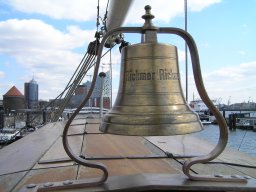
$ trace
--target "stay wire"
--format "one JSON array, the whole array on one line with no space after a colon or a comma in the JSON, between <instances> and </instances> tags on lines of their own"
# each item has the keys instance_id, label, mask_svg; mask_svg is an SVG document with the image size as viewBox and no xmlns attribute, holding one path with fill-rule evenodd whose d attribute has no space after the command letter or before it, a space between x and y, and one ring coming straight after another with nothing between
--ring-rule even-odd
<instances>
[{"instance_id":1,"label":"stay wire","mask_svg":"<svg viewBox=\"0 0 256 192\"><path fill-rule=\"evenodd\" d=\"M240 149L243 143L245 138L248 131L246 130L244 134L242 139L238 148L238 151L240 151Z\"/></svg>"},{"instance_id":2,"label":"stay wire","mask_svg":"<svg viewBox=\"0 0 256 192\"><path fill-rule=\"evenodd\" d=\"M108 0L105 12L104 19L105 21L107 19L108 11L109 0Z\"/></svg>"},{"instance_id":3,"label":"stay wire","mask_svg":"<svg viewBox=\"0 0 256 192\"><path fill-rule=\"evenodd\" d=\"M52 105L57 106L57 105L55 102L60 99L61 99L65 92L67 92L63 100L67 100L69 96L73 94L71 90L72 88L77 87L76 85L80 84L87 72L95 65L96 61L95 62L96 56L96 54L94 55L91 55L86 53L83 57L79 64L68 83L63 91L52 101L46 106L44 110ZM102 55L102 59L108 52L110 52L112 48L114 48L115 45L107 51ZM33 122L39 115L37 115L28 122L29 124ZM60 116L60 111L54 118L56 121L57 116ZM64 102L62 106L61 104L61 108L65 107L65 103ZM94 48L95 54L96 52L96 47ZM26 127L25 126L22 130L26 129ZM80 77L80 78L77 77L81 76ZM73 79L73 83L72 81Z\"/></svg>"},{"instance_id":4,"label":"stay wire","mask_svg":"<svg viewBox=\"0 0 256 192\"><path fill-rule=\"evenodd\" d=\"M97 31L98 33L99 24L100 26L99 17L99 0L98 0L97 11L97 22L96 20Z\"/></svg>"},{"instance_id":5,"label":"stay wire","mask_svg":"<svg viewBox=\"0 0 256 192\"><path fill-rule=\"evenodd\" d=\"M81 66L82 65L84 64L84 61L87 56L88 56L87 52L86 52L83 57L75 71L69 81L65 89L65 91L67 87L70 87L70 84L72 80Z\"/></svg>"}]
</instances>

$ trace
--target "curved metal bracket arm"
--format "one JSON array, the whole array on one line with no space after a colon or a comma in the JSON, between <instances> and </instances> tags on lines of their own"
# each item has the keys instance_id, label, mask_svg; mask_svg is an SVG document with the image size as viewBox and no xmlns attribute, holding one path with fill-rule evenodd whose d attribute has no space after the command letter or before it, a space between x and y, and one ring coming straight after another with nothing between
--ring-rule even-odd
<instances>
[{"instance_id":1,"label":"curved metal bracket arm","mask_svg":"<svg viewBox=\"0 0 256 192\"><path fill-rule=\"evenodd\" d=\"M106 167L104 164L95 162L91 162L82 158L77 155L72 151L68 141L68 130L72 122L76 116L83 107L86 104L90 97L92 93L95 86L97 75L98 74L101 57L105 42L107 41L108 37L118 33L126 32L127 33L139 33L143 30L142 29L141 27L120 27L122 28L117 28L106 33L103 38L101 43L100 44L97 55L97 60L95 66L92 82L89 90L88 93L80 105L76 110L71 116L64 127L62 140L63 144L63 146L66 152L71 159L81 165L92 168L100 169L103 173L102 177L99 180L88 183L81 183L76 187L84 187L98 185L103 183L107 180L108 176L108 172ZM75 184L71 185L74 187Z\"/></svg>"},{"instance_id":2,"label":"curved metal bracket arm","mask_svg":"<svg viewBox=\"0 0 256 192\"><path fill-rule=\"evenodd\" d=\"M175 34L183 38L186 42L188 46L190 52L195 83L199 94L202 100L213 114L216 118L219 125L219 131L220 133L218 143L212 151L208 155L191 158L191 159L186 161L183 166L183 171L190 179L195 180L218 181L239 181L246 182L246 179L240 178L235 178L227 176L218 175L208 176L192 175L189 171L192 165L200 163L205 163L210 161L214 159L222 153L226 146L228 139L228 132L227 125L225 120L221 114L211 101L205 89L201 72L199 57L197 47L191 35L185 31L181 29L177 28L160 28L158 33L166 33Z\"/></svg>"}]
</instances>

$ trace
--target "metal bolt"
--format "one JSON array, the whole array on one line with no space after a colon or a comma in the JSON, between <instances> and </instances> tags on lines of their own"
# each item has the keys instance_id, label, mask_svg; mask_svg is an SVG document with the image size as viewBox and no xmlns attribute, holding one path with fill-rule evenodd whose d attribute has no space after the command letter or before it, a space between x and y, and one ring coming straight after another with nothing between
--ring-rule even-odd
<instances>
[{"instance_id":1,"label":"metal bolt","mask_svg":"<svg viewBox=\"0 0 256 192\"><path fill-rule=\"evenodd\" d=\"M215 174L214 177L221 177L222 179L223 175L221 174Z\"/></svg>"},{"instance_id":2,"label":"metal bolt","mask_svg":"<svg viewBox=\"0 0 256 192\"><path fill-rule=\"evenodd\" d=\"M44 187L49 187L53 185L53 183L49 182L47 183L46 184L45 182Z\"/></svg>"},{"instance_id":3,"label":"metal bolt","mask_svg":"<svg viewBox=\"0 0 256 192\"><path fill-rule=\"evenodd\" d=\"M36 184L30 184L26 186L26 187L30 189L31 188L37 187L36 186Z\"/></svg>"},{"instance_id":4,"label":"metal bolt","mask_svg":"<svg viewBox=\"0 0 256 192\"><path fill-rule=\"evenodd\" d=\"M73 183L73 181L67 180L62 183L65 185L69 185Z\"/></svg>"}]
</instances>

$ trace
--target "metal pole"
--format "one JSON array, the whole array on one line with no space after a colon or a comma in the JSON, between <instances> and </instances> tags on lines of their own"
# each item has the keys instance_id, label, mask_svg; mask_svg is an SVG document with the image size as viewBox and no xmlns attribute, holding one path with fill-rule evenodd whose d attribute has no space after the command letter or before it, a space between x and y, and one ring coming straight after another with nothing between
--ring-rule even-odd
<instances>
[{"instance_id":1,"label":"metal pole","mask_svg":"<svg viewBox=\"0 0 256 192\"><path fill-rule=\"evenodd\" d=\"M185 86L186 84L186 94L185 98L186 96L186 100L188 103L188 63L187 48L187 44L185 41L185 69L186 81ZM187 33L187 0L184 0L184 4L185 20L185 30Z\"/></svg>"},{"instance_id":2,"label":"metal pole","mask_svg":"<svg viewBox=\"0 0 256 192\"><path fill-rule=\"evenodd\" d=\"M112 107L112 59L111 48L110 50L110 88L111 92L110 105L110 110Z\"/></svg>"},{"instance_id":3,"label":"metal pole","mask_svg":"<svg viewBox=\"0 0 256 192\"><path fill-rule=\"evenodd\" d=\"M103 116L103 95L104 81L104 77L107 75L103 72L102 71L99 75L99 76L101 79L101 89L100 104L100 118L104 117Z\"/></svg>"},{"instance_id":4,"label":"metal pole","mask_svg":"<svg viewBox=\"0 0 256 192\"><path fill-rule=\"evenodd\" d=\"M91 114L92 116L92 98L90 96L89 101L89 106ZM91 85L91 79L92 75L87 75L85 76L89 76L90 80L90 87Z\"/></svg>"},{"instance_id":5,"label":"metal pole","mask_svg":"<svg viewBox=\"0 0 256 192\"><path fill-rule=\"evenodd\" d=\"M100 118L104 117L103 116L103 86L104 80L102 76L101 79L101 91L100 104Z\"/></svg>"}]
</instances>

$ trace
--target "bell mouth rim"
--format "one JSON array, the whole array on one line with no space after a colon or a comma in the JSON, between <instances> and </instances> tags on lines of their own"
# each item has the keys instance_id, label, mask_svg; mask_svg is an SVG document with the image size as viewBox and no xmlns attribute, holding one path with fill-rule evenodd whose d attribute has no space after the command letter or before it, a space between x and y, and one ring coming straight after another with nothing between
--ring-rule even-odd
<instances>
[{"instance_id":1,"label":"bell mouth rim","mask_svg":"<svg viewBox=\"0 0 256 192\"><path fill-rule=\"evenodd\" d=\"M199 120L194 122L185 123L167 124L159 124L141 125L132 124L134 125L125 124L121 124L115 123L116 124L103 122L100 125L99 130L104 133L112 134L117 135L138 136L163 136L182 135L189 134L201 131L204 129L202 124Z\"/></svg>"}]
</instances>

